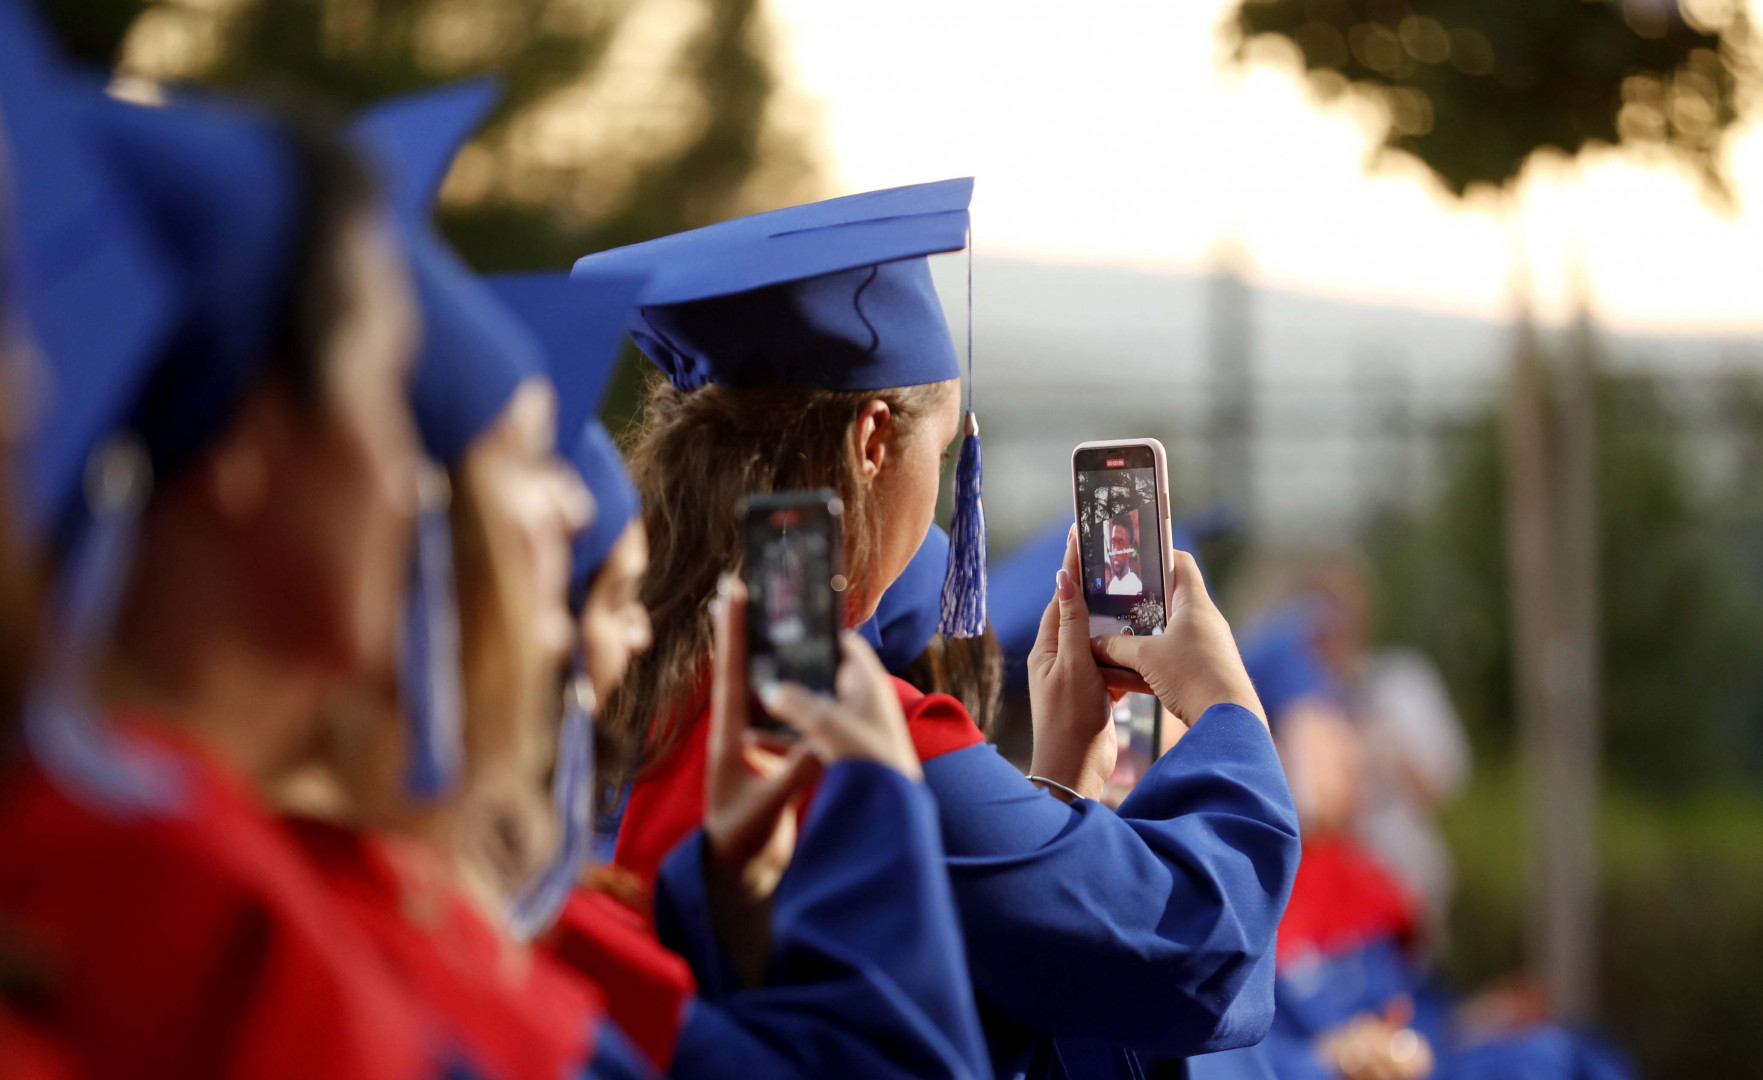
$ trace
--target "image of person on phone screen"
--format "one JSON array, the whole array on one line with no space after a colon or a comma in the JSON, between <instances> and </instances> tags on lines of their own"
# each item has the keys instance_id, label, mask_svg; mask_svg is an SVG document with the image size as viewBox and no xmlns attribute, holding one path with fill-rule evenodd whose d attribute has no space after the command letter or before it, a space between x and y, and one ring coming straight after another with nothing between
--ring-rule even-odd
<instances>
[{"instance_id":1,"label":"image of person on phone screen","mask_svg":"<svg viewBox=\"0 0 1763 1080\"><path fill-rule=\"evenodd\" d=\"M1105 539L1107 576L1105 587L1107 594L1119 596L1141 596L1144 590L1138 570L1137 541L1137 509L1111 519Z\"/></svg>"}]
</instances>

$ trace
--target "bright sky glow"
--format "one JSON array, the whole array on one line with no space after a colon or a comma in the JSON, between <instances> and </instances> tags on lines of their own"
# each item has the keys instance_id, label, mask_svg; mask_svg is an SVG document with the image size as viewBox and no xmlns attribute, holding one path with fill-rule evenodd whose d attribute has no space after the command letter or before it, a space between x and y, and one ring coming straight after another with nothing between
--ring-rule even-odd
<instances>
[{"instance_id":1,"label":"bright sky glow","mask_svg":"<svg viewBox=\"0 0 1763 1080\"><path fill-rule=\"evenodd\" d=\"M1375 142L1364 118L1339 105L1320 108L1283 68L1226 69L1218 28L1229 5L1222 0L770 0L787 74L815 105L834 191L846 192L967 174L979 178L973 208L978 249L984 254L1176 271L1202 270L1222 249L1235 248L1260 282L1317 294L1493 317L1510 312L1514 239L1489 198L1460 204L1430 183L1418 166L1366 170ZM1520 186L1522 233L1543 318L1565 317L1577 246L1595 313L1609 327L1634 331L1763 332L1763 128L1751 121L1730 144L1730 172L1739 206L1725 215L1705 200L1689 172L1601 151L1568 170L1534 162Z\"/></svg>"}]
</instances>

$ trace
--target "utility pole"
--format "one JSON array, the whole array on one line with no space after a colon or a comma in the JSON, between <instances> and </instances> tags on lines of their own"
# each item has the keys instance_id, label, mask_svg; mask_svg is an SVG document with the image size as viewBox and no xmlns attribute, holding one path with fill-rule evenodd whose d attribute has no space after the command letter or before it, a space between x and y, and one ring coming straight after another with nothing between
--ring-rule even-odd
<instances>
[{"instance_id":1,"label":"utility pole","mask_svg":"<svg viewBox=\"0 0 1763 1080\"><path fill-rule=\"evenodd\" d=\"M1209 400L1208 435L1208 471L1212 499L1230 509L1247 528L1252 529L1255 516L1256 487L1254 474L1252 296L1240 273L1240 257L1228 247L1218 257L1208 285L1207 334Z\"/></svg>"}]
</instances>

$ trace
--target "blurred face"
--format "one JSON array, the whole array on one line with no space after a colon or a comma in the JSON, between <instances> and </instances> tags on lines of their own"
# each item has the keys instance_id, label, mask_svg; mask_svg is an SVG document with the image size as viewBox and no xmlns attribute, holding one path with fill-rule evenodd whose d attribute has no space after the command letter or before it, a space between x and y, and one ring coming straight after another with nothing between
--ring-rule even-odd
<instances>
[{"instance_id":1,"label":"blurred face","mask_svg":"<svg viewBox=\"0 0 1763 1080\"><path fill-rule=\"evenodd\" d=\"M1129 567L1130 541L1126 528L1116 522L1110 527L1109 562L1116 577L1124 576Z\"/></svg>"},{"instance_id":2,"label":"blurred face","mask_svg":"<svg viewBox=\"0 0 1763 1080\"><path fill-rule=\"evenodd\" d=\"M384 219L364 213L347 228L335 257L347 299L321 361L321 414L317 422L294 423L266 473L260 512L252 515L244 547L258 560L270 597L264 607L272 633L298 636L295 644L336 669L357 673L389 670L405 588L419 449L406 387L416 341L417 319L406 267ZM233 464L223 454L216 484L226 492Z\"/></svg>"},{"instance_id":3,"label":"blurred face","mask_svg":"<svg viewBox=\"0 0 1763 1080\"><path fill-rule=\"evenodd\" d=\"M502 569L510 578L510 586L531 603L537 643L547 664L562 664L573 642L574 624L568 604L571 539L589 522L593 500L575 470L555 454L555 396L548 382L535 376L521 384L494 425L473 444L467 455L479 485L487 530L512 536Z\"/></svg>"},{"instance_id":4,"label":"blurred face","mask_svg":"<svg viewBox=\"0 0 1763 1080\"><path fill-rule=\"evenodd\" d=\"M864 457L864 467L872 482L876 509L872 523L877 537L865 587L865 608L855 616L860 623L873 615L882 594L902 572L922 542L935 513L946 450L961 432L963 412L958 378L940 383L937 404L907 432L893 416L875 416L874 401L859 422L859 441Z\"/></svg>"},{"instance_id":5,"label":"blurred face","mask_svg":"<svg viewBox=\"0 0 1763 1080\"><path fill-rule=\"evenodd\" d=\"M626 527L592 580L583 609L580 624L586 655L587 670L597 701L603 702L621 684L632 660L648 650L652 642L652 628L647 608L639 595L648 566L648 543L642 522L635 518Z\"/></svg>"}]
</instances>

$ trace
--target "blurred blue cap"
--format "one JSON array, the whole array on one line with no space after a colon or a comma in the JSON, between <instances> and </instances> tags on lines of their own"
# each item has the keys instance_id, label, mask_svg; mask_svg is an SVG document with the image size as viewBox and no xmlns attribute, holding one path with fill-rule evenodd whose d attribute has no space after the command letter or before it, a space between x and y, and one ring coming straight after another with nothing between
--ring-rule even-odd
<instances>
[{"instance_id":1,"label":"blurred blue cap","mask_svg":"<svg viewBox=\"0 0 1763 1080\"><path fill-rule=\"evenodd\" d=\"M27 452L28 520L39 529L53 529L69 511L83 478L90 452L125 415L158 352L174 315L174 277L155 248L144 215L122 177L114 176L90 135L85 105L98 94L61 67L38 26L15 0L0 0L0 129L10 215L4 238L11 246L11 296L45 362L47 380L46 415L37 421Z\"/></svg>"},{"instance_id":2,"label":"blurred blue cap","mask_svg":"<svg viewBox=\"0 0 1763 1080\"><path fill-rule=\"evenodd\" d=\"M504 274L485 279L497 296L521 320L543 347L558 400L559 447L596 498L594 522L577 536L572 549L571 600L577 611L585 600L588 584L630 521L640 512L640 501L619 450L597 416L619 356L625 320L644 282L641 277L600 277L587 282L561 274Z\"/></svg>"},{"instance_id":3,"label":"blurred blue cap","mask_svg":"<svg viewBox=\"0 0 1763 1080\"><path fill-rule=\"evenodd\" d=\"M1300 596L1281 604L1256 621L1241 635L1240 648L1245 667L1255 687L1271 725L1277 728L1287 709L1303 698L1333 695L1338 687L1315 647L1319 604L1314 597Z\"/></svg>"},{"instance_id":4,"label":"blurred blue cap","mask_svg":"<svg viewBox=\"0 0 1763 1080\"><path fill-rule=\"evenodd\" d=\"M943 586L949 560L950 542L948 534L933 522L919 548L901 574L884 593L873 616L858 628L858 632L873 646L886 669L897 674L920 656L938 631Z\"/></svg>"},{"instance_id":5,"label":"blurred blue cap","mask_svg":"<svg viewBox=\"0 0 1763 1080\"><path fill-rule=\"evenodd\" d=\"M501 412L521 381L544 370L539 344L438 235L430 218L433 204L453 158L491 110L500 93L497 82L480 80L397 98L369 109L354 123L353 132L378 165L408 256L423 323L423 336L410 393L418 427L429 454L444 464L452 465Z\"/></svg>"},{"instance_id":6,"label":"blurred blue cap","mask_svg":"<svg viewBox=\"0 0 1763 1080\"><path fill-rule=\"evenodd\" d=\"M680 390L690 391L710 383L734 386L788 385L835 390L876 390L959 378L960 366L925 255L965 249L973 180L963 178L854 195L745 217L581 258L572 273L579 278L643 273L649 280L629 323L630 336Z\"/></svg>"},{"instance_id":7,"label":"blurred blue cap","mask_svg":"<svg viewBox=\"0 0 1763 1080\"><path fill-rule=\"evenodd\" d=\"M291 140L272 120L254 111L205 99L187 99L163 106L136 105L93 94L85 109L113 175L124 177L137 199L180 299L175 322L156 355L142 354L152 373L130 418L160 475L171 474L222 430L252 379L268 362L289 311L297 247L306 209L300 174ZM92 309L109 300L93 297Z\"/></svg>"}]
</instances>

